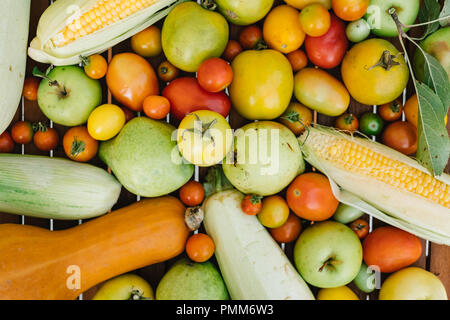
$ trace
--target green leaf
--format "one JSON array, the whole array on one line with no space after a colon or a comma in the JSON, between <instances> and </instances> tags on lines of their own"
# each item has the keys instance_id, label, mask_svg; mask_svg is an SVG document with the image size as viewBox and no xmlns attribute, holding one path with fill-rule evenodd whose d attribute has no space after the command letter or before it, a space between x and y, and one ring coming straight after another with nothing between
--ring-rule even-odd
<instances>
[{"instance_id":1,"label":"green leaf","mask_svg":"<svg viewBox=\"0 0 450 320\"><path fill-rule=\"evenodd\" d=\"M434 0L424 0L421 7L419 11L418 18L420 23L425 23L434 20L438 19L440 14L441 9L438 1ZM439 27L439 22L433 22L425 26L425 31L422 37L422 39L428 35L436 31Z\"/></svg>"},{"instance_id":2,"label":"green leaf","mask_svg":"<svg viewBox=\"0 0 450 320\"><path fill-rule=\"evenodd\" d=\"M440 115L444 118L448 111L450 104L450 82L447 73L438 60L429 54L423 51L425 61L424 66L424 83L433 90L437 94L441 101L443 109L441 111ZM439 113L439 109L435 111Z\"/></svg>"},{"instance_id":3,"label":"green leaf","mask_svg":"<svg viewBox=\"0 0 450 320\"><path fill-rule=\"evenodd\" d=\"M440 25L443 27L450 25L450 0L445 0L441 13L439 17L440 18L442 18L447 17L447 18L440 21Z\"/></svg>"},{"instance_id":4,"label":"green leaf","mask_svg":"<svg viewBox=\"0 0 450 320\"><path fill-rule=\"evenodd\" d=\"M418 141L417 160L435 176L441 175L447 165L450 153L450 141L446 127L442 115L443 105L438 95L426 85L417 81L415 83L417 91L419 106L418 135Z\"/></svg>"}]
</instances>

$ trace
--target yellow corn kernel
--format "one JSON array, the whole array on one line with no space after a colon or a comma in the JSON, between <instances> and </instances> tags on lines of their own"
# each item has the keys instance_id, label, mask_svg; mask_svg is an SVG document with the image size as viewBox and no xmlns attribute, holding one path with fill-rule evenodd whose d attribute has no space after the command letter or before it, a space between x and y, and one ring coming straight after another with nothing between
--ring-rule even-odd
<instances>
[{"instance_id":1,"label":"yellow corn kernel","mask_svg":"<svg viewBox=\"0 0 450 320\"><path fill-rule=\"evenodd\" d=\"M57 47L62 47L72 42L81 37L83 37L128 17L142 9L149 7L159 0L98 0L92 7L77 18L72 21L59 32L51 39L52 43Z\"/></svg>"}]
</instances>

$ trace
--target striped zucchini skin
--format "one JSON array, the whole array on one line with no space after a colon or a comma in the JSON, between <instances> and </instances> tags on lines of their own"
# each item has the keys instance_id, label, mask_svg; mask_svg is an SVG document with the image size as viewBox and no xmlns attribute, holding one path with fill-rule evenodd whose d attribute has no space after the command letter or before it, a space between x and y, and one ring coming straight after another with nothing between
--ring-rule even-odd
<instances>
[{"instance_id":1,"label":"striped zucchini skin","mask_svg":"<svg viewBox=\"0 0 450 320\"><path fill-rule=\"evenodd\" d=\"M104 170L89 164L80 163L64 159L41 156L6 154L0 154L0 212L10 213L43 218L66 220L84 219L99 216L109 211L117 201L121 190L121 185L115 178Z\"/></svg>"}]
</instances>

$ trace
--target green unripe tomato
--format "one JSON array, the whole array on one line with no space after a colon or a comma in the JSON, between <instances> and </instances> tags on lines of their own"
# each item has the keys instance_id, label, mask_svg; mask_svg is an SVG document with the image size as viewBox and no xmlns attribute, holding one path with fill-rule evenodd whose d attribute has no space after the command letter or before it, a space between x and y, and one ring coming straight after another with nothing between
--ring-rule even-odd
<instances>
[{"instance_id":1,"label":"green unripe tomato","mask_svg":"<svg viewBox=\"0 0 450 320\"><path fill-rule=\"evenodd\" d=\"M382 119L379 115L374 113L369 112L364 114L363 114L360 120L360 125L359 130L363 133L370 136L378 136L382 131L384 125L384 121Z\"/></svg>"},{"instance_id":2,"label":"green unripe tomato","mask_svg":"<svg viewBox=\"0 0 450 320\"><path fill-rule=\"evenodd\" d=\"M340 203L334 215L333 214L333 219L338 222L345 224L347 224L359 218L364 214L360 209L347 205L343 203Z\"/></svg>"},{"instance_id":3,"label":"green unripe tomato","mask_svg":"<svg viewBox=\"0 0 450 320\"><path fill-rule=\"evenodd\" d=\"M370 293L374 291L376 289L377 285L377 275L376 271L371 268L370 268L364 263L362 263L361 268L359 272L353 281L356 286L362 291L366 293Z\"/></svg>"},{"instance_id":4,"label":"green unripe tomato","mask_svg":"<svg viewBox=\"0 0 450 320\"><path fill-rule=\"evenodd\" d=\"M356 43L364 40L369 36L370 32L370 26L367 22L367 21L363 19L359 19L348 24L346 28L346 35L349 40Z\"/></svg>"}]
</instances>

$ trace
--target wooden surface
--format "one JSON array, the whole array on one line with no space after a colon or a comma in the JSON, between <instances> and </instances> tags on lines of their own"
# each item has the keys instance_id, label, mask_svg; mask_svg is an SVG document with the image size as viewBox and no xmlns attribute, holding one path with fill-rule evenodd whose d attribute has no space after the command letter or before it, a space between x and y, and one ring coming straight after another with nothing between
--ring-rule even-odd
<instances>
[{"instance_id":1,"label":"wooden surface","mask_svg":"<svg viewBox=\"0 0 450 320\"><path fill-rule=\"evenodd\" d=\"M433 272L440 278L446 287L448 293L450 294L450 247L431 244L423 241L423 255L415 265ZM65 229L78 225L82 221L63 221L33 218L0 213L0 223L22 223L57 230ZM19 107L13 123L21 119L33 122L44 121L49 123L40 110L36 102L25 101ZM155 288L167 268L174 260L168 262L154 265L135 272L147 279ZM29 41L34 37L39 17L49 4L50 0L32 0ZM65 157L61 146L51 154L38 150L31 144L23 146L16 145L15 153L35 154L59 157ZM115 208L123 207L139 199L124 189ZM374 106L364 106L352 100L349 111L357 115L374 109ZM230 122L233 128L237 128L248 122L233 110L230 114ZM128 40L109 50L109 56L121 52L130 51L129 40ZM31 70L37 65L42 71L47 67L28 59L27 68L27 76L31 76ZM320 114L316 116L320 124L334 125L334 119ZM368 296L351 285L362 299L377 299L378 291ZM97 289L93 288L83 294L82 299L90 299ZM102 81L105 103L109 101L106 83ZM55 129L59 132L61 140L67 128L55 125ZM164 58L158 57L150 61L155 68ZM107 169L97 157L91 163ZM285 248L288 256L292 258L292 243ZM238 27L232 27L231 36L235 38L239 31ZM414 92L410 84L404 98L409 97ZM376 228L384 224L374 219L372 228ZM337 69L328 71L340 79L340 73ZM200 170L200 180L204 175L206 171ZM108 58L108 51L103 55ZM399 49L398 42L393 39ZM161 82L161 90L165 84Z\"/></svg>"}]
</instances>

